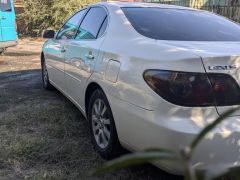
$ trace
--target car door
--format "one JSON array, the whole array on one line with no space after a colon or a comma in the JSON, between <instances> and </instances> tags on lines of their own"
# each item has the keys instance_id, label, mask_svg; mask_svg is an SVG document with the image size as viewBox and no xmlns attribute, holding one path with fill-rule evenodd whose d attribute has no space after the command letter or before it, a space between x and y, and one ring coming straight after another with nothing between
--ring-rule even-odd
<instances>
[{"instance_id":1,"label":"car door","mask_svg":"<svg viewBox=\"0 0 240 180\"><path fill-rule=\"evenodd\" d=\"M104 39L103 33L104 33L108 23L108 18L106 8L98 6L95 6L90 8L82 21L75 39L68 43L69 49L67 53L65 61L66 65L65 74L66 72L66 78L68 93L71 97L80 107L84 112L84 94L86 86L87 81L93 72L95 63L101 55L99 55L99 49Z\"/></svg>"},{"instance_id":2,"label":"car door","mask_svg":"<svg viewBox=\"0 0 240 180\"><path fill-rule=\"evenodd\" d=\"M13 5L13 1L11 0L0 0L0 22L1 36L0 40L3 41L15 41L17 38L16 28L15 19L15 13Z\"/></svg>"},{"instance_id":3,"label":"car door","mask_svg":"<svg viewBox=\"0 0 240 180\"><path fill-rule=\"evenodd\" d=\"M54 39L50 40L50 41L45 49L46 54L45 57L47 65L50 81L61 90L66 93L66 87L64 71L65 71L65 60L64 60L66 52L68 49L68 42L74 38L78 29L81 19L85 12L86 11L79 11L70 18L62 27L59 31Z\"/></svg>"}]
</instances>

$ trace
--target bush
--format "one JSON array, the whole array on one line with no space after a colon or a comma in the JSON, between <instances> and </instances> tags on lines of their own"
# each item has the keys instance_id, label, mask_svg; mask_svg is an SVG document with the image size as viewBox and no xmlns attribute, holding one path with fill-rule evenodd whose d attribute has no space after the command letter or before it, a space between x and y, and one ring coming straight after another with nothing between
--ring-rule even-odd
<instances>
[{"instance_id":1,"label":"bush","mask_svg":"<svg viewBox=\"0 0 240 180\"><path fill-rule=\"evenodd\" d=\"M87 5L91 3L93 3L98 1L100 0L27 0L23 1L23 12L25 13L20 14L18 18L21 23L22 29L20 33L20 35L29 36L39 36L44 29L50 28L56 30L57 30L61 27L65 20L75 12Z\"/></svg>"}]
</instances>

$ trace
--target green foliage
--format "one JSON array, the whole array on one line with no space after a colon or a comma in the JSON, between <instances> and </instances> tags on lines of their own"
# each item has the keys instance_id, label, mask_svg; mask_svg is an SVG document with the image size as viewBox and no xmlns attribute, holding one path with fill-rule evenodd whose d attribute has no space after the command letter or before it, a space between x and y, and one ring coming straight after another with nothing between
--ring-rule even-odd
<instances>
[{"instance_id":1,"label":"green foliage","mask_svg":"<svg viewBox=\"0 0 240 180\"><path fill-rule=\"evenodd\" d=\"M224 166L221 165L210 168L202 172L198 172L193 165L192 167L191 161L194 151L198 145L205 137L212 130L234 112L239 109L239 107L230 110L226 112L204 128L202 130L192 141L190 145L182 149L175 153L169 150L157 149L147 150L147 151L135 153L118 158L103 165L102 167L95 171L95 174L100 174L119 169L125 168L131 166L153 161L157 160L161 160L174 161L177 163L182 163L185 168L185 173L184 175L186 180L211 180L219 178L225 175L230 175L239 179L240 177L240 172L239 174L240 167L236 167L228 169Z\"/></svg>"},{"instance_id":2,"label":"green foliage","mask_svg":"<svg viewBox=\"0 0 240 180\"><path fill-rule=\"evenodd\" d=\"M98 0L24 0L23 3L23 8L24 12L17 17L20 19L21 25L22 26L20 34L25 35L35 36L39 36L44 29L51 29L58 30L69 17L75 12L89 4L94 3L100 1Z\"/></svg>"},{"instance_id":3,"label":"green foliage","mask_svg":"<svg viewBox=\"0 0 240 180\"><path fill-rule=\"evenodd\" d=\"M59 28L59 26L63 24L65 20L66 20L75 12L92 3L98 2L98 0L59 0L54 3L53 4L52 9L54 13L53 14L54 28Z\"/></svg>"}]
</instances>

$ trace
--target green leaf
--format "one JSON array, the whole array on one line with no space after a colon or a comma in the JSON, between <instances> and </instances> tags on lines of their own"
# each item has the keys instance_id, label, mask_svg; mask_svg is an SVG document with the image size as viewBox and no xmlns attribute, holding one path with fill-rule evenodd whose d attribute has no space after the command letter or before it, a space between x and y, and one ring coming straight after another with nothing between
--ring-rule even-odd
<instances>
[{"instance_id":1,"label":"green leaf","mask_svg":"<svg viewBox=\"0 0 240 180\"><path fill-rule=\"evenodd\" d=\"M45 0L22 0L23 4L23 9L24 13L18 14L17 15L18 21L21 22L20 34L24 35L37 36L41 34L42 30L47 29L50 27L54 27L56 31L57 30L63 25L64 21L70 17L73 13L78 11L86 5L100 1L98 0Z\"/></svg>"},{"instance_id":2,"label":"green leaf","mask_svg":"<svg viewBox=\"0 0 240 180\"><path fill-rule=\"evenodd\" d=\"M125 155L121 157L106 163L100 168L95 171L94 174L97 175L99 175L108 172L125 168L136 165L144 164L145 163L158 160L162 160L179 161L179 159L174 152L169 151L169 150L160 149L156 149L152 151L149 150L142 152L135 153L131 154Z\"/></svg>"},{"instance_id":3,"label":"green leaf","mask_svg":"<svg viewBox=\"0 0 240 180\"><path fill-rule=\"evenodd\" d=\"M211 131L219 124L226 119L226 117L230 116L233 113L240 108L240 107L236 107L238 108L234 108L226 112L222 115L220 116L214 121L205 127L196 137L192 142L190 146L191 151L193 151L196 147L207 134Z\"/></svg>"},{"instance_id":4,"label":"green leaf","mask_svg":"<svg viewBox=\"0 0 240 180\"><path fill-rule=\"evenodd\" d=\"M143 151L144 152L160 152L164 153L165 152L166 153L175 154L172 150L160 148L150 148Z\"/></svg>"}]
</instances>

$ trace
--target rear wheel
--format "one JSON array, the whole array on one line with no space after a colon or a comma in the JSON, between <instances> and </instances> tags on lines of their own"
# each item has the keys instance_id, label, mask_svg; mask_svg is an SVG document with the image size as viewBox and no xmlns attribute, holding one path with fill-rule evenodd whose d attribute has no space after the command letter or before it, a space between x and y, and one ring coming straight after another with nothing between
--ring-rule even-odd
<instances>
[{"instance_id":1,"label":"rear wheel","mask_svg":"<svg viewBox=\"0 0 240 180\"><path fill-rule=\"evenodd\" d=\"M42 77L43 87L48 90L50 90L55 89L53 87L50 83L47 69L45 60L42 60Z\"/></svg>"},{"instance_id":2,"label":"rear wheel","mask_svg":"<svg viewBox=\"0 0 240 180\"><path fill-rule=\"evenodd\" d=\"M122 152L122 148L119 142L113 117L110 106L107 99L105 95L101 89L96 89L93 93L90 99L90 101L88 111L88 118L90 123L91 135L92 140L94 147L99 154L104 158L106 159L110 159L117 156Z\"/></svg>"}]
</instances>

